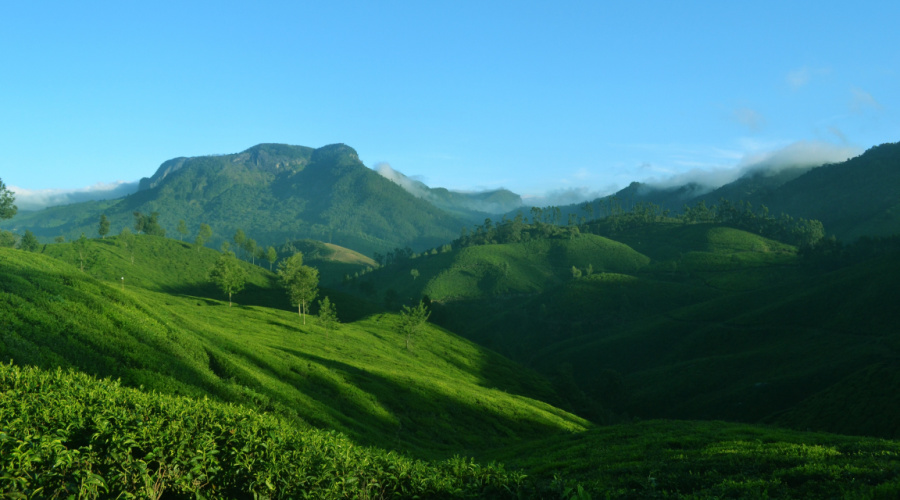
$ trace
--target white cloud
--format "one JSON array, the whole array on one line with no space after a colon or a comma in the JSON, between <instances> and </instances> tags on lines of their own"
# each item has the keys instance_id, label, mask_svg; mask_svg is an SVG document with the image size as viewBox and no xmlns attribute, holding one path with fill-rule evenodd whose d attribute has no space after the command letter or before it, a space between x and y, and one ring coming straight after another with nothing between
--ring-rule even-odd
<instances>
[{"instance_id":1,"label":"white cloud","mask_svg":"<svg viewBox=\"0 0 900 500\"><path fill-rule=\"evenodd\" d=\"M32 190L9 185L10 190L15 193L16 204L20 210L38 210L46 207L87 201L119 198L138 191L138 182L117 181L112 183L99 183L83 188L67 190L59 189L52 189Z\"/></svg>"},{"instance_id":2,"label":"white cloud","mask_svg":"<svg viewBox=\"0 0 900 500\"><path fill-rule=\"evenodd\" d=\"M671 188L693 183L712 189L716 188L733 181L751 172L776 173L789 168L808 168L830 163L842 162L863 152L859 148L847 145L838 145L817 141L798 141L776 149L760 150L758 142L752 142L752 147L736 164L705 168L696 168L663 178L655 177L648 178L644 182L655 187L664 188Z\"/></svg>"},{"instance_id":3,"label":"white cloud","mask_svg":"<svg viewBox=\"0 0 900 500\"><path fill-rule=\"evenodd\" d=\"M787 83L794 89L798 89L809 83L811 77L811 73L809 67L803 67L789 72L786 78Z\"/></svg>"},{"instance_id":4,"label":"white cloud","mask_svg":"<svg viewBox=\"0 0 900 500\"><path fill-rule=\"evenodd\" d=\"M759 131L765 123L764 117L757 111L748 107L736 108L732 113L732 119L746 127L753 132Z\"/></svg>"},{"instance_id":5,"label":"white cloud","mask_svg":"<svg viewBox=\"0 0 900 500\"><path fill-rule=\"evenodd\" d=\"M617 189L616 185L611 185L603 189L594 189L586 187L579 187L551 190L541 195L527 195L523 196L523 201L526 206L561 206L579 203L586 201L591 201L608 195L614 193Z\"/></svg>"},{"instance_id":6,"label":"white cloud","mask_svg":"<svg viewBox=\"0 0 900 500\"><path fill-rule=\"evenodd\" d=\"M811 68L807 66L804 66L788 72L785 79L787 83L793 90L797 90L809 84L814 76L826 75L830 73L829 68Z\"/></svg>"},{"instance_id":7,"label":"white cloud","mask_svg":"<svg viewBox=\"0 0 900 500\"><path fill-rule=\"evenodd\" d=\"M853 112L860 113L867 109L872 109L878 111L882 109L881 104L869 93L859 88L853 87L851 90L852 98L851 96L850 107Z\"/></svg>"}]
</instances>

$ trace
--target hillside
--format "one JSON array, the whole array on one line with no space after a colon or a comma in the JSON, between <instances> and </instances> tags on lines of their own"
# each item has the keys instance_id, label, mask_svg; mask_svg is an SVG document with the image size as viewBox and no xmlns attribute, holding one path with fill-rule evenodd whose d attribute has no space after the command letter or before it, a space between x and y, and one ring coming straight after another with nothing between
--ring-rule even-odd
<instances>
[{"instance_id":1,"label":"hillside","mask_svg":"<svg viewBox=\"0 0 900 500\"><path fill-rule=\"evenodd\" d=\"M546 377L432 324L414 337L409 350L397 328L398 316L366 300L329 289L320 291L334 298L345 324L328 334L313 321L303 326L266 269L243 262L252 286L236 295L233 308L204 278L219 252L159 237L139 234L128 247L117 238L88 241L85 272L74 243L48 244L42 254L0 248L0 356L15 363L0 366L0 400L0 465L13 480L0 484L3 494L78 494L88 499L124 493L239 497L253 493L282 498L304 493L328 499L348 496L569 498L575 495L617 498L714 496L816 498L833 491L864 497L896 494L900 468L897 442L710 421L635 421L626 416L736 420L891 437L898 433L891 409L899 404L886 381L897 379L893 273L900 263L892 253L824 270L806 267L792 246L722 225L660 223L619 231L614 239L565 229L551 237L427 252L363 274L379 301L395 285L395 295L434 293L434 319L528 362ZM357 255L316 242L295 242L314 255L359 262ZM571 407L608 426L598 427L558 408ZM853 401L852 411L835 411L835 401ZM84 374L119 379L120 383L90 379Z\"/></svg>"},{"instance_id":2,"label":"hillside","mask_svg":"<svg viewBox=\"0 0 900 500\"><path fill-rule=\"evenodd\" d=\"M889 301L900 294L895 277L900 264L896 252L824 267L792 246L723 224L670 222L665 219L601 236L583 232L516 243L490 243L419 255L397 261L351 282L345 289L391 308L426 296L433 302L434 322L537 370L552 380L557 391L576 412L599 422L615 421L625 414L649 418L720 419L748 422L771 422L803 428L891 437L900 437L900 430L881 408L900 408L900 401L877 380L895 378L892 361L897 355L893 325L900 323L900 317ZM858 409L849 414L831 409L833 398L858 400ZM582 230L604 228L591 224Z\"/></svg>"},{"instance_id":3,"label":"hillside","mask_svg":"<svg viewBox=\"0 0 900 500\"><path fill-rule=\"evenodd\" d=\"M216 253L206 248L166 260L150 258L165 251L165 240L147 236L135 249L135 284L127 276L124 291L117 277L94 279L70 265L44 255L1 249L0 320L6 327L0 333L0 357L23 365L72 368L94 375L120 378L125 385L172 394L210 397L277 413L313 426L339 430L359 443L391 447L428 456L470 453L526 437L583 429L588 423L542 402L556 399L551 387L540 376L434 326L425 329L407 351L392 314L381 314L345 324L336 332L326 334L313 322L303 326L284 298L282 309L264 305L267 285L235 294L236 307L229 307L218 291L206 296L206 290L187 280L182 292L171 288L166 281L183 273L175 263L200 254L191 267L199 269ZM120 248L95 239L90 246L111 253L107 260L112 267L117 257L129 266L127 255L115 254ZM267 271L247 265L255 280L271 278ZM270 290L273 302L280 293Z\"/></svg>"},{"instance_id":4,"label":"hillside","mask_svg":"<svg viewBox=\"0 0 900 500\"><path fill-rule=\"evenodd\" d=\"M619 210L627 211L642 203L651 203L674 213L680 213L686 205L693 206L702 201L708 206L719 204L723 198L734 205L747 201L757 208L765 204L773 215L784 213L796 218L816 219L822 222L828 233L848 242L864 237L889 236L900 232L900 220L897 216L900 204L900 143L890 143L872 147L861 155L843 162L812 167L785 165L775 170L763 168L749 169L740 178L714 189L694 183L664 187L634 182L612 195L590 201L590 215L586 212L584 203L559 207L563 221L571 214L577 217L598 218L605 217ZM513 210L505 215L512 218L517 211Z\"/></svg>"},{"instance_id":5,"label":"hillside","mask_svg":"<svg viewBox=\"0 0 900 500\"><path fill-rule=\"evenodd\" d=\"M21 214L0 226L21 233L28 229L47 242L60 235L70 240L77 238L82 232L89 236L96 235L100 215L105 214L111 220L111 234L117 234L122 228L134 226L132 212L159 213L161 225L170 237L176 237L178 221L185 220L192 241L201 224L209 224L215 232L208 246L215 247L241 229L262 245L280 245L289 240L311 238L348 247L366 254L407 246L419 249L440 244L456 236L460 227L469 224L468 219L448 213L417 197L363 165L354 149L340 144L315 149L275 144L260 144L238 154L173 159L163 163L152 177L142 180L140 191L124 198L99 202L80 203Z\"/></svg>"}]
</instances>

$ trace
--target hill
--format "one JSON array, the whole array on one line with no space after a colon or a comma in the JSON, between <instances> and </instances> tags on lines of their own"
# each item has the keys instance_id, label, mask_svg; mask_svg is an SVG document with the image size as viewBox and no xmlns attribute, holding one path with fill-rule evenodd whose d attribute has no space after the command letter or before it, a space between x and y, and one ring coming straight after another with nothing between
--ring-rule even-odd
<instances>
[{"instance_id":1,"label":"hill","mask_svg":"<svg viewBox=\"0 0 900 500\"><path fill-rule=\"evenodd\" d=\"M859 415L890 415L879 408L900 408L900 401L878 382L879 377L894 379L892 360L896 357L893 326L900 318L888 301L900 293L895 282L898 253L849 250L865 256L836 266L818 261L814 252L722 224L677 222L668 218L616 230L616 218L580 227L560 228L557 236L535 237L515 243L491 243L442 249L395 261L348 284L344 290L394 308L427 295L434 310L434 322L535 369L549 377L568 408L597 422L614 422L624 414L647 418L720 419L748 422L769 422L821 430L897 438L900 430L890 418L856 418L832 409L833 398L858 400ZM522 234L533 234L545 225L525 225ZM516 222L503 221L497 235ZM493 238L481 228L484 242ZM605 231L605 237L586 232Z\"/></svg>"},{"instance_id":2,"label":"hill","mask_svg":"<svg viewBox=\"0 0 900 500\"><path fill-rule=\"evenodd\" d=\"M469 220L446 212L415 196L363 165L355 150L340 143L316 149L276 144L260 144L238 154L173 159L163 163L151 178L142 179L139 192L116 200L82 203L21 214L1 226L21 233L27 228L46 242L60 235L72 240L84 233L90 236L96 234L101 213L110 218L112 235L133 224L133 212L160 213L159 223L169 236L175 236L178 222L184 220L190 235L196 234L201 224L208 224L215 230L210 247L228 240L240 228L262 245L279 245L287 241L308 238L326 241L365 253L409 246L419 249L440 244L456 236L460 227L468 224Z\"/></svg>"},{"instance_id":3,"label":"hill","mask_svg":"<svg viewBox=\"0 0 900 500\"><path fill-rule=\"evenodd\" d=\"M302 325L282 293L270 287L272 275L262 268L245 265L258 289L235 294L236 307L229 307L218 290L208 295L177 262L192 262L197 275L217 253L207 249L186 249L181 256L165 246L169 241L145 235L135 249L135 272L127 276L124 291L117 274L97 269L95 279L65 262L43 255L0 248L0 322L7 326L0 334L0 356L26 366L73 368L97 376L120 378L125 385L171 394L209 397L274 412L307 425L338 430L359 443L408 451L424 456L448 456L453 453L472 453L529 436L583 429L588 422L543 403L557 399L544 378L437 327L426 327L406 350L394 314L381 314L352 321L346 319L339 331L326 334L315 324ZM123 248L93 239L90 244L95 251L109 253L106 266L132 266ZM179 289L168 283L173 276L185 275L185 285ZM354 308L336 296L339 313ZM152 258L165 251L173 254L169 259ZM281 296L277 309L265 303Z\"/></svg>"},{"instance_id":4,"label":"hill","mask_svg":"<svg viewBox=\"0 0 900 500\"><path fill-rule=\"evenodd\" d=\"M0 393L13 397L0 398L0 464L7 473L3 494L77 494L87 498L127 493L237 497L254 494L286 497L302 491L326 498L373 495L421 496L606 497L778 496L813 499L837 491L850 496L894 495L898 479L897 442L710 421L633 421L623 415L738 420L890 437L898 432L892 416L898 402L885 381L895 380L895 272L900 254L887 253L820 269L805 262L795 247L720 224L659 222L615 231L614 239L568 228L524 227L516 243L472 244L398 260L362 276L379 296L402 283L407 294L432 291L435 318L522 358L548 378L432 324L415 336L406 350L395 313L376 311L370 302L329 289L345 324L328 334L315 324L301 325L267 269L242 262L252 284L230 306L202 280L218 252L155 236L139 235L127 247L117 239L47 245L42 254L0 248L0 355L18 366L0 365ZM616 425L597 427L559 407L570 407ZM338 256L342 252L312 241L307 248ZM835 411L835 400L852 400L852 411ZM84 374L121 379L121 383L94 380Z\"/></svg>"},{"instance_id":5,"label":"hill","mask_svg":"<svg viewBox=\"0 0 900 500\"><path fill-rule=\"evenodd\" d=\"M701 202L708 206L720 204L723 199L734 205L749 203L756 207L766 206L774 216L784 213L796 218L814 219L823 222L827 233L849 242L862 237L882 237L900 233L900 220L897 215L900 204L900 166L900 143L889 143L873 147L859 156L838 163L815 166L784 166L776 170L762 168L748 169L740 178L714 189L694 183L663 187L635 182L612 195L584 203L559 207L562 221L571 216L588 219L601 218L623 211L628 211L643 203L651 203L672 213L682 213L685 206L693 206ZM507 213L508 218L516 215L514 210Z\"/></svg>"}]
</instances>

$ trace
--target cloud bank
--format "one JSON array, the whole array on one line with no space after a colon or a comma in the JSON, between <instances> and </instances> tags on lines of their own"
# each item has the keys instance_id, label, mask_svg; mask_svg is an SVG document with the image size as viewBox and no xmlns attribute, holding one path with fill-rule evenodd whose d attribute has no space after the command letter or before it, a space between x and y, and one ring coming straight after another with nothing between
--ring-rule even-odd
<instances>
[{"instance_id":1,"label":"cloud bank","mask_svg":"<svg viewBox=\"0 0 900 500\"><path fill-rule=\"evenodd\" d=\"M655 188L668 189L694 183L710 190L715 189L750 174L774 175L787 169L816 167L824 164L841 162L858 155L864 152L859 148L847 145L838 145L817 141L799 141L776 150L747 154L734 166L709 169L693 169L664 179L656 178L645 179L645 183Z\"/></svg>"},{"instance_id":2,"label":"cloud bank","mask_svg":"<svg viewBox=\"0 0 900 500\"><path fill-rule=\"evenodd\" d=\"M83 188L67 190L59 189L53 189L31 190L14 186L8 186L15 195L15 203L21 211L36 210L54 206L89 201L119 198L138 191L138 182L117 181L112 183L99 183Z\"/></svg>"}]
</instances>

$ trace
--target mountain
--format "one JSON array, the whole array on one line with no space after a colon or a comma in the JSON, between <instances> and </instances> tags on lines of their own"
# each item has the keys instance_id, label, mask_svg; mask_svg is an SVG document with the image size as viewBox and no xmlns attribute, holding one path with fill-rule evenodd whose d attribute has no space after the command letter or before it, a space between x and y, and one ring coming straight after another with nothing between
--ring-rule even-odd
<instances>
[{"instance_id":1,"label":"mountain","mask_svg":"<svg viewBox=\"0 0 900 500\"><path fill-rule=\"evenodd\" d=\"M740 178L713 190L694 184L664 188L638 183L634 183L610 197L594 200L598 216L609 213L609 206L616 202L626 210L641 202L653 203L675 212L680 212L685 205L694 205L702 201L708 205L717 204L721 198L733 203L750 202L755 208L765 204L773 215L784 213L796 218L816 219L823 223L828 234L832 234L843 240L851 241L863 236L889 236L900 231L900 143L889 143L873 147L860 155L843 162L816 166L783 167L776 170L750 169ZM563 207L563 212L578 212L580 206Z\"/></svg>"},{"instance_id":2,"label":"mountain","mask_svg":"<svg viewBox=\"0 0 900 500\"><path fill-rule=\"evenodd\" d=\"M520 196L506 189L501 189L473 192L452 191L445 188L432 188L420 181L410 178L402 173L394 170L387 164L376 165L376 171L384 177L399 185L415 196L428 201L438 207L449 212L458 214L471 219L476 222L480 222L488 216L512 211L523 206L523 202Z\"/></svg>"},{"instance_id":3,"label":"mountain","mask_svg":"<svg viewBox=\"0 0 900 500\"><path fill-rule=\"evenodd\" d=\"M46 241L60 235L72 240L82 234L95 235L100 215L105 214L112 222L112 235L133 224L132 212L159 213L160 225L173 237L179 220L184 220L192 236L204 222L213 228L212 247L229 240L238 228L262 245L278 245L289 240L312 238L354 249L365 254L406 246L419 249L443 243L459 234L459 229L473 221L458 214L451 214L411 194L362 164L355 150L341 143L316 149L277 144L261 144L237 154L174 159L164 162L153 176L141 180L139 192L116 200L82 203L21 214L2 226L22 233L27 228Z\"/></svg>"}]
</instances>

